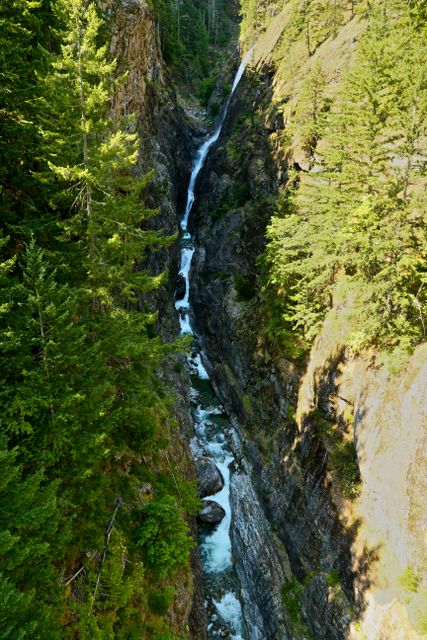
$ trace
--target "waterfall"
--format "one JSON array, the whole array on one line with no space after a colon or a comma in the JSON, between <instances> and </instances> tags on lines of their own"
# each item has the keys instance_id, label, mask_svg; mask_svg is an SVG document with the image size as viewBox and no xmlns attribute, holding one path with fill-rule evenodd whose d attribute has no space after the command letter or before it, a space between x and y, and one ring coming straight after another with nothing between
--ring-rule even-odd
<instances>
[{"instance_id":1,"label":"waterfall","mask_svg":"<svg viewBox=\"0 0 427 640\"><path fill-rule=\"evenodd\" d=\"M207 156L210 150L220 136L225 119L227 115L231 99L245 71L246 67L252 56L253 47L246 55L242 61L235 76L230 93L221 115L220 119L214 132L202 145L197 152L195 160L193 164L187 195L186 205L184 215L181 222L182 229L186 232L190 212L195 199L195 187L197 178L204 165Z\"/></svg>"},{"instance_id":2,"label":"waterfall","mask_svg":"<svg viewBox=\"0 0 427 640\"><path fill-rule=\"evenodd\" d=\"M241 640L245 637L241 605L239 599L239 584L233 565L230 534L231 511L230 504L230 466L235 460L227 439L231 431L231 427L209 381L209 376L203 363L204 357L195 343L191 354L188 358L191 374L191 393L198 403L193 415L195 435L191 443L192 454L196 460L201 456L209 458L216 466L223 478L224 484L220 492L210 497L223 508L225 515L222 521L213 529L204 531L200 537L200 550L205 581L206 603L208 618L208 638L228 637L232 640ZM243 75L254 50L250 50L242 61L234 79L231 90L214 133L198 149L192 168L188 189L186 204L181 223L182 230L180 275L185 279L185 294L182 299L176 301L175 306L179 314L181 333L193 335L193 330L191 325L189 296L191 263L195 248L192 237L187 230L189 217L195 198L196 182L210 150L219 138L227 114L231 99Z\"/></svg>"}]
</instances>

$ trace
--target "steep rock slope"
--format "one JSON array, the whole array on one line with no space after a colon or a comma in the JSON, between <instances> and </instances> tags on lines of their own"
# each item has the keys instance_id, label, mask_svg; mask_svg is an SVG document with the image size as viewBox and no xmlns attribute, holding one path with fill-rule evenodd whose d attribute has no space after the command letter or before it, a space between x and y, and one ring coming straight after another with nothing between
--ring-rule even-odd
<instances>
[{"instance_id":1,"label":"steep rock slope","mask_svg":"<svg viewBox=\"0 0 427 640\"><path fill-rule=\"evenodd\" d=\"M237 94L217 149L207 162L192 223L197 232L199 248L196 256L193 301L197 328L211 361L213 380L224 403L240 425L244 455L269 518L285 549L294 578L287 571L287 559L282 557L284 573L283 603L292 637L301 638L311 633L317 640L352 638L379 640L421 637L425 612L425 543L426 510L422 499L427 487L425 451L426 426L425 347L420 347L398 377L375 365L372 353L356 358L345 347L346 301L336 299L305 365L291 357L268 329L271 320L260 303L258 258L265 245L265 230L278 193L286 183L289 169L308 171L311 165L293 123L301 90L301 81L315 64L320 64L333 91L351 60L364 23L349 12L340 27L307 56L304 39L296 41L294 49L284 51L284 33L289 22L288 6L271 19L254 52L257 65ZM238 535L234 536L237 555L245 556L245 546L238 547ZM271 571L268 578L277 590L277 578Z\"/></svg>"},{"instance_id":2,"label":"steep rock slope","mask_svg":"<svg viewBox=\"0 0 427 640\"><path fill-rule=\"evenodd\" d=\"M142 0L123 0L123 2L105 2L103 7L111 19L111 53L119 62L119 72L127 74L115 94L110 108L114 120L131 113L135 115L133 126L140 136L140 151L137 169L142 174L153 173L144 195L146 205L160 210L151 223L154 228L164 230L165 235L178 237L179 210L195 144L200 125L179 106L176 91L170 73L162 57L158 35L158 25L152 7ZM159 374L175 392L174 412L176 419L173 442L159 465L168 473L171 465L177 475L194 481L195 472L188 448L191 431L189 412L187 378L178 357L176 362L168 363ZM206 638L206 620L198 554L196 550L192 554L191 571L185 571L173 585L176 592L167 612L171 627L176 634L197 639ZM177 338L179 328L174 307L174 291L179 258L179 245L177 240L153 254L143 266L158 274L167 273L168 277L162 287L155 291L148 303L158 315L158 327L163 338L168 341ZM195 536L195 522L191 525Z\"/></svg>"}]
</instances>

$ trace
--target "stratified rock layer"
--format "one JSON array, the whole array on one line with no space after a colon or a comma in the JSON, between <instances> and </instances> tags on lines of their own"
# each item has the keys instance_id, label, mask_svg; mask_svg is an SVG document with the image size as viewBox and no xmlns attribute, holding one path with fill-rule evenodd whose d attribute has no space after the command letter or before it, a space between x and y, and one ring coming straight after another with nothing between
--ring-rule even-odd
<instances>
[{"instance_id":1,"label":"stratified rock layer","mask_svg":"<svg viewBox=\"0 0 427 640\"><path fill-rule=\"evenodd\" d=\"M263 314L259 296L257 258L266 246L265 232L276 196L287 179L287 163L294 162L291 149L287 158L280 154L277 141L286 137L286 123L276 117L271 100L273 70L267 68L253 81L247 78L238 91L218 145L209 158L200 182L200 193L191 223L196 231L199 247L195 255L192 298L196 327L211 364L211 379L228 413L236 418L255 491L269 520L282 543L295 578L299 617L285 611L292 638L307 637L301 622L316 640L346 640L365 636L370 640L418 639L415 607L418 596L402 595L400 578L410 565L421 576L426 567L422 533L426 526L426 507L422 497L427 491L426 465L427 399L425 388L425 347L420 347L398 379L383 368L372 368L372 354L358 359L344 349L346 325L343 305L332 309L304 367L286 359L286 352L264 326L270 319ZM249 506L243 518L236 496L234 500L233 543L244 591L256 602L262 602L265 586L255 578L258 560L250 551L260 532L248 525L244 529L247 545L241 544L240 523L253 517ZM334 465L334 448L330 440L331 429L337 429L348 444L354 443L362 485L353 487L343 468L339 473ZM269 621L272 612L258 607L266 639L275 637ZM405 598L415 603L406 607Z\"/></svg>"},{"instance_id":2,"label":"stratified rock layer","mask_svg":"<svg viewBox=\"0 0 427 640\"><path fill-rule=\"evenodd\" d=\"M237 573L242 587L242 600L243 612L250 640L292 640L289 631L283 611L281 592L287 576L285 572L286 558L279 550L275 537L255 494L249 475L242 473L235 473L232 477L231 486L232 520L231 533Z\"/></svg>"}]
</instances>

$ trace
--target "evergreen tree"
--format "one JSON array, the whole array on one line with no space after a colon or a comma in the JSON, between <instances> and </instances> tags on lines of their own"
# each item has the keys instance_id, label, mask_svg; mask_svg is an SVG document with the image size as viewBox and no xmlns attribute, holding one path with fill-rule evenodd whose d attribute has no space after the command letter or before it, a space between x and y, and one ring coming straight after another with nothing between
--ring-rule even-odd
<instances>
[{"instance_id":1,"label":"evergreen tree","mask_svg":"<svg viewBox=\"0 0 427 640\"><path fill-rule=\"evenodd\" d=\"M23 478L21 468L17 463L18 449L8 450L4 439L1 439L0 448L0 639L59 639L59 613L62 607L60 590L58 588L59 577L54 562L58 557L58 549L67 537L64 528L59 535L60 514L56 500L57 484L45 482L42 470Z\"/></svg>"},{"instance_id":2,"label":"evergreen tree","mask_svg":"<svg viewBox=\"0 0 427 640\"><path fill-rule=\"evenodd\" d=\"M272 267L271 280L286 291L285 316L294 326L302 328L308 341L315 336L326 311L332 304L336 283L345 278L348 297L353 298L353 331L348 340L356 350L369 344L406 351L425 336L424 319L425 299L424 294L426 245L424 171L422 148L426 123L425 44L420 34L411 27L408 11L388 5L389 12L382 6L371 7L369 27L361 41L357 60L328 119L324 140L319 148L322 167L303 181L300 189L286 198L282 218L277 218L271 223L269 255ZM414 82L410 69L417 68Z\"/></svg>"},{"instance_id":3,"label":"evergreen tree","mask_svg":"<svg viewBox=\"0 0 427 640\"><path fill-rule=\"evenodd\" d=\"M38 77L47 68L42 46L55 48L56 44L53 29L56 23L49 2L45 0L0 0L0 107L1 111L0 134L0 218L2 225L7 225L7 232L22 236L30 229L38 233L52 227L54 220L47 206L48 190L38 177L43 161L41 154L41 141L37 127L38 109L37 104L40 97L40 85Z\"/></svg>"},{"instance_id":4,"label":"evergreen tree","mask_svg":"<svg viewBox=\"0 0 427 640\"><path fill-rule=\"evenodd\" d=\"M326 112L329 106L329 101L326 96L326 80L320 64L316 64L309 72L304 80L299 96L294 119L290 132L300 136L303 148L309 156L313 156L318 140L322 137L326 122Z\"/></svg>"}]
</instances>

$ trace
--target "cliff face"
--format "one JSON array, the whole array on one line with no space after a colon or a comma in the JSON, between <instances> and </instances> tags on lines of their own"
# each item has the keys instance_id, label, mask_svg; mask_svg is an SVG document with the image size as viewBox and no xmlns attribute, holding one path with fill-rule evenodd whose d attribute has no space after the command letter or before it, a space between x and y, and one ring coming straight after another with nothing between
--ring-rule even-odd
<instances>
[{"instance_id":1,"label":"cliff face","mask_svg":"<svg viewBox=\"0 0 427 640\"><path fill-rule=\"evenodd\" d=\"M304 367L292 362L264 328L266 318L258 300L259 257L265 245L265 230L290 166L308 171L309 164L297 136L290 141L289 133L301 81L308 70L297 49L277 59L275 52L289 16L286 9L273 18L254 55L258 68L252 71L237 92L217 147L208 158L191 221L199 247L192 267L194 322L211 362L213 383L226 407L235 420L242 440L239 472L232 481L233 535L237 571L242 582L243 604L251 638L307 638L309 633L318 640L364 639L381 640L418 639L423 615L423 571L427 563L422 541L426 526L426 513L422 498L426 491L426 349L421 346L397 379L382 368L374 368L371 353L357 360L343 348L345 328L345 301L336 301ZM132 111L138 115L134 125L141 136L140 172L156 168L146 194L146 205L161 208L153 223L171 235L177 232L177 216L198 131L180 105L161 57L152 9L141 0L103 4L113 17L112 51L128 74L111 107L115 118ZM192 577L184 576L169 612L175 633L185 633L189 623L192 638L204 638L205 618L196 557ZM362 23L350 20L336 35L318 48L309 64L320 63L330 83L336 83L351 58ZM177 242L148 259L154 272L170 271L168 282L150 303L160 310L160 329L164 337L173 338L178 331L173 299L178 260ZM190 433L186 381L174 370L163 373L178 391L176 409L179 426L172 461L190 477L194 477L185 442ZM287 64L296 70L292 76L282 73ZM263 510L258 510L254 489L262 501Z\"/></svg>"},{"instance_id":2,"label":"cliff face","mask_svg":"<svg viewBox=\"0 0 427 640\"><path fill-rule=\"evenodd\" d=\"M197 126L179 105L175 87L162 57L158 35L158 27L152 7L142 0L123 0L118 2L107 0L102 7L108 16L111 27L111 53L118 61L118 71L127 75L115 93L111 106L111 116L116 120L133 113L132 127L140 136L140 153L137 168L140 175L153 174L144 193L144 206L159 210L150 223L154 229L162 229L167 236L177 236L179 215L197 133ZM172 464L177 476L194 480L195 473L188 446L192 428L189 420L188 381L179 358L175 356L158 374L175 392L174 414L177 422L172 426L173 443L168 449L165 459L157 462L157 466L168 470ZM201 640L206 637L206 619L198 553L194 550L191 569L182 572L172 585L175 591L175 595L166 615L174 634ZM144 299L158 315L158 327L163 338L167 341L175 339L180 331L174 307L174 292L179 260L179 245L176 239L168 246L148 257L143 266L155 274L168 273L165 284L151 296ZM191 526L195 535L195 522Z\"/></svg>"},{"instance_id":3,"label":"cliff face","mask_svg":"<svg viewBox=\"0 0 427 640\"><path fill-rule=\"evenodd\" d=\"M405 370L395 377L384 367L374 366L374 353L355 358L343 348L346 326L346 302L336 300L305 366L289 361L285 352L265 329L266 319L258 298L259 270L257 259L265 245L265 230L278 193L286 181L288 167L307 170L310 166L296 138L290 144L290 121L298 96L299 81L308 70L300 61L293 79L284 80L279 68L287 61L271 63L272 52L287 18L285 10L273 20L255 53L258 70L253 70L238 91L216 150L208 159L199 187L200 193L192 219L199 247L195 257L193 281L194 322L212 366L213 383L240 430L245 470L250 473L275 535L265 534L266 549L272 544L281 569L265 566L263 580L253 578L257 570L257 533L247 526L250 510L240 501L243 494L236 475L234 495L234 545L244 593L250 584L252 601L262 601L266 582L273 597L282 590L282 601L264 610L264 634L265 638L287 637L267 621L280 619L279 608L284 607L282 623L292 638L304 638L309 632L318 640L351 638L377 640L421 637L425 612L425 543L426 511L422 501L427 489L425 442L427 433L425 379L425 346L418 348ZM331 83L336 82L350 58L362 23L352 20L315 52Z\"/></svg>"},{"instance_id":4,"label":"cliff face","mask_svg":"<svg viewBox=\"0 0 427 640\"><path fill-rule=\"evenodd\" d=\"M144 205L160 211L151 221L153 228L162 228L166 235L172 236L178 233L178 215L185 193L185 187L188 177L195 143L194 138L200 131L200 125L186 113L180 105L174 81L162 58L158 34L158 26L151 6L142 0L123 0L118 3L109 3L112 16L112 28L111 45L112 55L119 61L119 72L125 73L125 79L117 90L112 103L112 114L115 119L134 113L135 119L132 125L140 136L140 153L137 170L144 174L153 172L144 197ZM177 240L168 247L149 257L149 266L156 275L168 271L169 277L167 284L156 293L152 305L159 313L161 332L166 339L177 334L177 320L173 305L173 294L177 271L179 246Z\"/></svg>"}]
</instances>

